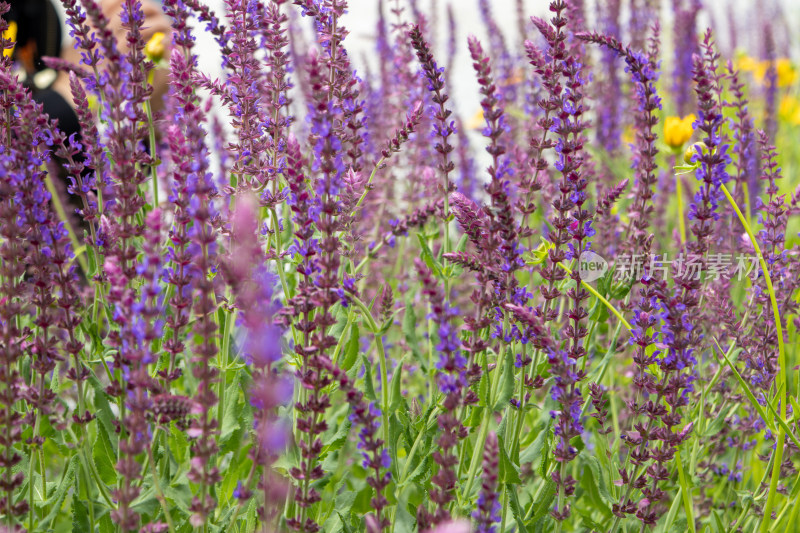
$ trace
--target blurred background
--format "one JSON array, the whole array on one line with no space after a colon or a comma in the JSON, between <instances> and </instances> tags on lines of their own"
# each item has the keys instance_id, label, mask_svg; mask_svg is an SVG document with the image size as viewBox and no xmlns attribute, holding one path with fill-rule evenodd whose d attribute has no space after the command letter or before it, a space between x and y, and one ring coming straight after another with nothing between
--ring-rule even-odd
<instances>
[{"instance_id":1,"label":"blurred background","mask_svg":"<svg viewBox=\"0 0 800 533\"><path fill-rule=\"evenodd\" d=\"M486 44L488 39L486 7L511 48L519 46L518 12L522 11L527 22L530 16L548 17L549 0L371 0L350 0L344 22L350 34L346 43L356 66L362 73L365 68L377 69L379 58L374 50L381 5L388 24L397 20L391 11L398 4L403 10L403 20L413 19L414 7L426 17L432 35L436 37L435 48L440 65L447 64L447 42L449 38L448 9L453 13L457 45L452 70L446 74L454 81L452 98L457 111L467 118L479 109L479 93L466 45L468 35L473 34ZM693 9L696 4L699 8L695 26L699 35L709 26L715 29L715 37L724 56L734 57L737 49L757 58L767 58L770 54L767 36L771 35L776 57L797 57L800 48L796 30L800 27L800 0L639 0L616 0L620 5L620 20L629 20L634 10L647 11L651 19L661 21L663 50L672 50L674 31L674 13L679 9ZM220 63L218 47L209 34L201 34L199 38L201 66L208 73L218 72ZM599 28L605 6L615 1L584 0L585 26L591 29ZM222 0L204 0L206 4L218 13L224 12ZM529 23L525 29L527 38L534 38L538 35ZM665 57L663 67L669 70L672 57ZM302 24L310 30L309 21L303 19ZM623 36L629 42L633 36ZM629 26L622 21L621 27Z\"/></svg>"}]
</instances>

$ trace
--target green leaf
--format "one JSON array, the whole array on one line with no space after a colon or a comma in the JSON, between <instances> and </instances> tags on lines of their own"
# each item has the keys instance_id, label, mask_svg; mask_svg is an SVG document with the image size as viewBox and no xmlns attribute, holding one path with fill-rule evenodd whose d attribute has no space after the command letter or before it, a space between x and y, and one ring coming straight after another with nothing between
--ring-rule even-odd
<instances>
[{"instance_id":1,"label":"green leaf","mask_svg":"<svg viewBox=\"0 0 800 533\"><path fill-rule=\"evenodd\" d=\"M105 391L103 386L93 373L89 373L89 381L94 391L94 396L93 403L95 410L95 415L105 429L112 442L116 442L116 434L113 422L116 418L111 409L108 400L108 396Z\"/></svg>"},{"instance_id":2,"label":"green leaf","mask_svg":"<svg viewBox=\"0 0 800 533\"><path fill-rule=\"evenodd\" d=\"M591 515L591 511L575 504L574 509L581 518L581 522L588 530L595 531L602 531L602 525L598 523L593 519Z\"/></svg>"},{"instance_id":3,"label":"green leaf","mask_svg":"<svg viewBox=\"0 0 800 533\"><path fill-rule=\"evenodd\" d=\"M221 422L221 427L220 436L218 440L219 446L224 446L228 440L233 434L235 430L239 429L238 411L237 407L239 400L239 394L241 389L240 384L240 373L236 372L231 383L225 388L225 404L223 410L223 418Z\"/></svg>"},{"instance_id":4,"label":"green leaf","mask_svg":"<svg viewBox=\"0 0 800 533\"><path fill-rule=\"evenodd\" d=\"M511 508L513 516L521 533L527 533L528 529L524 521L524 514L521 508L516 488L511 485L507 485L506 490L510 497Z\"/></svg>"},{"instance_id":5,"label":"green leaf","mask_svg":"<svg viewBox=\"0 0 800 533\"><path fill-rule=\"evenodd\" d=\"M116 470L114 466L116 462L116 454L103 424L97 424L97 436L92 450L92 454L95 465L101 480L107 485L112 486L116 484L117 478Z\"/></svg>"},{"instance_id":6,"label":"green leaf","mask_svg":"<svg viewBox=\"0 0 800 533\"><path fill-rule=\"evenodd\" d=\"M539 499L535 506L534 513L528 524L534 523L545 516L549 513L551 504L555 498L556 492L556 484L549 478L547 478Z\"/></svg>"},{"instance_id":7,"label":"green leaf","mask_svg":"<svg viewBox=\"0 0 800 533\"><path fill-rule=\"evenodd\" d=\"M116 529L109 515L105 513L99 521L99 533L115 533Z\"/></svg>"},{"instance_id":8,"label":"green leaf","mask_svg":"<svg viewBox=\"0 0 800 533\"><path fill-rule=\"evenodd\" d=\"M664 521L661 526L660 530L662 533L669 531L673 523L682 504L682 489L678 486L678 491L674 498L667 515Z\"/></svg>"},{"instance_id":9,"label":"green leaf","mask_svg":"<svg viewBox=\"0 0 800 533\"><path fill-rule=\"evenodd\" d=\"M349 339L345 347L345 356L342 362L341 368L346 372L350 370L357 360L360 349L360 332L357 324L353 323L351 327Z\"/></svg>"},{"instance_id":10,"label":"green leaf","mask_svg":"<svg viewBox=\"0 0 800 533\"><path fill-rule=\"evenodd\" d=\"M544 426L538 433L532 444L520 453L520 465L527 463L533 463L541 457L542 450L545 444L546 439L549 432L547 426Z\"/></svg>"},{"instance_id":11,"label":"green leaf","mask_svg":"<svg viewBox=\"0 0 800 533\"><path fill-rule=\"evenodd\" d=\"M434 258L432 253L428 245L427 240L421 233L416 233L421 247L421 256L428 267L438 279L442 277L442 273L441 269Z\"/></svg>"},{"instance_id":12,"label":"green leaf","mask_svg":"<svg viewBox=\"0 0 800 533\"><path fill-rule=\"evenodd\" d=\"M346 417L338 426L336 432L331 436L325 440L321 455L324 456L334 451L341 449L347 439L351 426L351 421Z\"/></svg>"},{"instance_id":13,"label":"green leaf","mask_svg":"<svg viewBox=\"0 0 800 533\"><path fill-rule=\"evenodd\" d=\"M76 483L76 485L72 500L72 533L84 533L90 531L90 527L88 509L85 503L77 497L79 489Z\"/></svg>"},{"instance_id":14,"label":"green leaf","mask_svg":"<svg viewBox=\"0 0 800 533\"><path fill-rule=\"evenodd\" d=\"M506 451L503 437L498 434L499 454L499 472L498 479L502 482L511 485L518 485L522 483L516 466L510 461Z\"/></svg>"},{"instance_id":15,"label":"green leaf","mask_svg":"<svg viewBox=\"0 0 800 533\"><path fill-rule=\"evenodd\" d=\"M549 479L549 476L547 476L547 471L549 462L548 459L550 451L551 433L549 426L548 427L542 449L542 451L539 455L540 460L539 461L537 470L540 477Z\"/></svg>"},{"instance_id":16,"label":"green leaf","mask_svg":"<svg viewBox=\"0 0 800 533\"><path fill-rule=\"evenodd\" d=\"M46 501L46 507L51 509L50 513L41 521L40 525L48 524L52 528L53 522L60 512L68 491L73 485L75 481L75 469L78 462L78 456L74 455L70 460L62 476L57 488Z\"/></svg>"},{"instance_id":17,"label":"green leaf","mask_svg":"<svg viewBox=\"0 0 800 533\"><path fill-rule=\"evenodd\" d=\"M483 364L482 362L483 369L478 386L478 395L479 401L478 405L482 407L488 406L489 402L488 394L489 392L489 375L488 368L486 364L486 355L484 352L483 357Z\"/></svg>"},{"instance_id":18,"label":"green leaf","mask_svg":"<svg viewBox=\"0 0 800 533\"><path fill-rule=\"evenodd\" d=\"M187 454L189 445L188 440L184 432L178 429L176 426L172 425L170 429L170 434L168 440L169 447L178 464L183 464L187 459Z\"/></svg>"},{"instance_id":19,"label":"green leaf","mask_svg":"<svg viewBox=\"0 0 800 533\"><path fill-rule=\"evenodd\" d=\"M400 405L402 405L403 399L401 391L402 379L402 371L406 356L404 356L398 363L393 373L393 374L390 386L390 399L387 414L391 414L395 412Z\"/></svg>"},{"instance_id":20,"label":"green leaf","mask_svg":"<svg viewBox=\"0 0 800 533\"><path fill-rule=\"evenodd\" d=\"M589 456L585 458L587 463L581 482L582 486L586 492L583 497L592 503L592 507L603 514L607 518L613 516L608 504L611 500L606 487L604 481L599 464L595 457Z\"/></svg>"},{"instance_id":21,"label":"green leaf","mask_svg":"<svg viewBox=\"0 0 800 533\"><path fill-rule=\"evenodd\" d=\"M611 503L614 501L608 489L608 479L605 472L600 464L599 460L595 456L589 455L585 455L585 460L592 473L599 494L605 503Z\"/></svg>"},{"instance_id":22,"label":"green leaf","mask_svg":"<svg viewBox=\"0 0 800 533\"><path fill-rule=\"evenodd\" d=\"M500 411L505 409L514 392L514 376L515 368L513 359L511 354L511 350L506 350L504 366L498 387L499 389L496 394L496 399L494 403L494 411Z\"/></svg>"},{"instance_id":23,"label":"green leaf","mask_svg":"<svg viewBox=\"0 0 800 533\"><path fill-rule=\"evenodd\" d=\"M245 533L254 533L256 529L257 523L257 512L256 499L252 497L251 499L246 512L246 517Z\"/></svg>"},{"instance_id":24,"label":"green leaf","mask_svg":"<svg viewBox=\"0 0 800 533\"><path fill-rule=\"evenodd\" d=\"M402 322L402 333L416 360L423 371L427 371L428 363L425 357L423 357L419 350L419 341L416 333L417 319L412 301L406 301L405 309Z\"/></svg>"},{"instance_id":25,"label":"green leaf","mask_svg":"<svg viewBox=\"0 0 800 533\"><path fill-rule=\"evenodd\" d=\"M414 533L416 524L415 518L408 510L408 500L406 495L403 495L398 501L396 508L396 512L394 524L394 533Z\"/></svg>"},{"instance_id":26,"label":"green leaf","mask_svg":"<svg viewBox=\"0 0 800 533\"><path fill-rule=\"evenodd\" d=\"M368 358L363 354L361 354L361 359L364 366L365 371L364 376L365 384L365 388L364 392L366 397L371 400L377 402L377 397L374 388L372 372L372 364Z\"/></svg>"}]
</instances>

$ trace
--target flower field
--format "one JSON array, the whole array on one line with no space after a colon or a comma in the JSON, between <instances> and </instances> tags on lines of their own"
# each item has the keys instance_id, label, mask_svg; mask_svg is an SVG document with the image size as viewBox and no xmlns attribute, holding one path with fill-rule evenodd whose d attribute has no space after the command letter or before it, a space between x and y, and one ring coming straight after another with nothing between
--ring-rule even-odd
<instances>
[{"instance_id":1,"label":"flower field","mask_svg":"<svg viewBox=\"0 0 800 533\"><path fill-rule=\"evenodd\" d=\"M81 64L45 58L50 68L67 74L80 132L67 136L16 74L16 23L5 21L10 7L0 1L0 327L0 532L185 533L288 531L308 533L739 532L800 531L800 352L798 348L800 170L798 77L785 28L761 27L763 46L745 50L721 24L707 30L701 2L674 0L664 21L656 0L551 1L545 17L529 16L521 0L515 13L493 13L490 0L476 0L489 38L460 35L454 14L403 0L379 0L379 22L370 40L374 62L350 55L345 0L224 0L224 12L215 13L201 0L163 0L172 31L147 38L141 2L122 1L122 42L96 0L62 0ZM469 55L481 109L461 109L454 100L453 63L457 54ZM221 77L203 71L194 38L211 33L222 54ZM162 103L154 88L160 74L168 79Z\"/></svg>"}]
</instances>

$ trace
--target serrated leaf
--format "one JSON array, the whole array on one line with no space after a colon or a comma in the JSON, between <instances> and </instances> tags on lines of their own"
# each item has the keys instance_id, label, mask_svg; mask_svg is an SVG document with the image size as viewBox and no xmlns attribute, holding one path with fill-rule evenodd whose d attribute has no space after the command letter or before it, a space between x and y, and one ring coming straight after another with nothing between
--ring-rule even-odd
<instances>
[{"instance_id":1,"label":"serrated leaf","mask_svg":"<svg viewBox=\"0 0 800 533\"><path fill-rule=\"evenodd\" d=\"M62 476L57 488L46 501L46 507L51 509L50 513L41 521L41 525L48 524L51 528L53 522L60 512L68 491L73 485L75 481L75 469L78 462L78 456L74 455L70 460Z\"/></svg>"},{"instance_id":2,"label":"serrated leaf","mask_svg":"<svg viewBox=\"0 0 800 533\"><path fill-rule=\"evenodd\" d=\"M225 404L223 410L223 418L221 422L221 426L220 435L218 440L219 446L224 446L228 440L239 427L238 411L237 406L239 402L240 382L240 373L236 372L232 381L225 389Z\"/></svg>"},{"instance_id":3,"label":"serrated leaf","mask_svg":"<svg viewBox=\"0 0 800 533\"><path fill-rule=\"evenodd\" d=\"M418 343L418 338L416 333L417 321L416 314L412 302L406 301L405 309L402 322L402 333L417 362L424 371L427 371L427 361L419 351Z\"/></svg>"},{"instance_id":4,"label":"serrated leaf","mask_svg":"<svg viewBox=\"0 0 800 533\"><path fill-rule=\"evenodd\" d=\"M415 518L408 510L408 501L406 497L399 498L396 508L396 512L394 524L394 533L414 533L416 524Z\"/></svg>"},{"instance_id":5,"label":"serrated leaf","mask_svg":"<svg viewBox=\"0 0 800 533\"><path fill-rule=\"evenodd\" d=\"M377 402L377 397L375 392L374 387L372 372L372 364L368 358L363 354L361 354L361 360L364 367L364 373L365 387L364 393L367 398L373 401Z\"/></svg>"},{"instance_id":6,"label":"serrated leaf","mask_svg":"<svg viewBox=\"0 0 800 533\"><path fill-rule=\"evenodd\" d=\"M421 233L417 233L418 240L421 248L421 257L433 274L438 278L442 277L441 269L437 263L428 245L427 240Z\"/></svg>"},{"instance_id":7,"label":"serrated leaf","mask_svg":"<svg viewBox=\"0 0 800 533\"><path fill-rule=\"evenodd\" d=\"M407 482L414 482L423 477L428 472L429 468L429 454L425 454L420 462L414 470L408 477Z\"/></svg>"},{"instance_id":8,"label":"serrated leaf","mask_svg":"<svg viewBox=\"0 0 800 533\"><path fill-rule=\"evenodd\" d=\"M324 456L334 451L341 449L347 439L351 426L351 421L346 417L343 422L338 425L336 432L323 442L324 445L321 454Z\"/></svg>"},{"instance_id":9,"label":"serrated leaf","mask_svg":"<svg viewBox=\"0 0 800 533\"><path fill-rule=\"evenodd\" d=\"M101 480L107 485L112 486L116 484L117 478L116 470L114 466L116 462L116 454L103 424L97 424L97 435L92 450L92 457Z\"/></svg>"},{"instance_id":10,"label":"serrated leaf","mask_svg":"<svg viewBox=\"0 0 800 533\"><path fill-rule=\"evenodd\" d=\"M99 533L115 533L116 529L109 515L105 513L99 521Z\"/></svg>"},{"instance_id":11,"label":"serrated leaf","mask_svg":"<svg viewBox=\"0 0 800 533\"><path fill-rule=\"evenodd\" d=\"M510 499L512 514L517 524L520 533L526 533L528 529L524 521L524 514L520 505L516 488L511 485L507 485L506 488L507 492L510 496Z\"/></svg>"},{"instance_id":12,"label":"serrated leaf","mask_svg":"<svg viewBox=\"0 0 800 533\"><path fill-rule=\"evenodd\" d=\"M177 462L181 464L186 461L189 444L185 433L173 425L170 429L170 434L168 440L169 447Z\"/></svg>"},{"instance_id":13,"label":"serrated leaf","mask_svg":"<svg viewBox=\"0 0 800 533\"><path fill-rule=\"evenodd\" d=\"M89 373L89 381L94 391L94 398L93 400L94 412L97 418L104 427L112 443L116 442L116 435L113 421L115 417L110 407L108 400L108 396L99 380L95 377L93 373Z\"/></svg>"},{"instance_id":14,"label":"serrated leaf","mask_svg":"<svg viewBox=\"0 0 800 533\"><path fill-rule=\"evenodd\" d=\"M606 474L597 458L591 455L586 455L585 458L586 462L590 469L594 478L599 494L606 503L610 503L614 501L608 489L608 480Z\"/></svg>"},{"instance_id":15,"label":"serrated leaf","mask_svg":"<svg viewBox=\"0 0 800 533\"><path fill-rule=\"evenodd\" d=\"M254 533L257 525L257 511L256 502L255 498L251 498L246 514L247 520L246 518L245 531L247 533Z\"/></svg>"},{"instance_id":16,"label":"serrated leaf","mask_svg":"<svg viewBox=\"0 0 800 533\"><path fill-rule=\"evenodd\" d=\"M550 450L550 440L551 433L548 427L544 441L541 454L539 456L539 462L537 466L537 471L540 477L544 478L547 477L548 461Z\"/></svg>"},{"instance_id":17,"label":"serrated leaf","mask_svg":"<svg viewBox=\"0 0 800 533\"><path fill-rule=\"evenodd\" d=\"M85 503L77 497L79 489L76 483L76 485L72 500L72 533L84 533L90 531L90 527L88 509Z\"/></svg>"},{"instance_id":18,"label":"serrated leaf","mask_svg":"<svg viewBox=\"0 0 800 533\"><path fill-rule=\"evenodd\" d=\"M551 504L555 497L556 493L556 484L551 479L547 478L539 499L536 504L533 516L528 523L534 523L549 513Z\"/></svg>"},{"instance_id":19,"label":"serrated leaf","mask_svg":"<svg viewBox=\"0 0 800 533\"><path fill-rule=\"evenodd\" d=\"M489 402L488 394L489 384L489 374L486 360L487 358L485 351L482 355L482 360L481 362L483 369L478 386L478 390L479 406L488 406Z\"/></svg>"},{"instance_id":20,"label":"serrated leaf","mask_svg":"<svg viewBox=\"0 0 800 533\"><path fill-rule=\"evenodd\" d=\"M499 472L498 479L503 482L509 485L518 485L522 483L517 468L510 460L506 452L503 436L501 436L502 432L498 429L499 459Z\"/></svg>"},{"instance_id":21,"label":"serrated leaf","mask_svg":"<svg viewBox=\"0 0 800 533\"><path fill-rule=\"evenodd\" d=\"M520 465L527 463L535 463L538 458L539 460L549 431L547 425L539 431L539 432L531 445L528 446L525 450L520 453Z\"/></svg>"}]
</instances>

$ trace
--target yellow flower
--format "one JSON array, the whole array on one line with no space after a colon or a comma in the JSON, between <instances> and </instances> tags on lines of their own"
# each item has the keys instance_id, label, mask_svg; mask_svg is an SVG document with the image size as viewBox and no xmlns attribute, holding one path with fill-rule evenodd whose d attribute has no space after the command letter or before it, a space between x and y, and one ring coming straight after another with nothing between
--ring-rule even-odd
<instances>
[{"instance_id":1,"label":"yellow flower","mask_svg":"<svg viewBox=\"0 0 800 533\"><path fill-rule=\"evenodd\" d=\"M635 136L632 127L629 125L625 127L625 128L621 134L621 140L624 144L629 145L634 144L635 140Z\"/></svg>"},{"instance_id":2,"label":"yellow flower","mask_svg":"<svg viewBox=\"0 0 800 533\"><path fill-rule=\"evenodd\" d=\"M155 63L162 60L166 51L165 38L165 34L162 32L155 32L145 46L144 52L148 59Z\"/></svg>"},{"instance_id":3,"label":"yellow flower","mask_svg":"<svg viewBox=\"0 0 800 533\"><path fill-rule=\"evenodd\" d=\"M771 65L775 70L775 76L778 87L787 87L793 85L797 79L798 75L796 68L788 58L781 58L771 61L767 60L756 62L750 58L746 58L753 62L751 68L746 69L742 67L742 70L748 70L752 72L755 80L762 84L767 84L766 76ZM743 62L740 61L740 67Z\"/></svg>"},{"instance_id":4,"label":"yellow flower","mask_svg":"<svg viewBox=\"0 0 800 533\"><path fill-rule=\"evenodd\" d=\"M775 66L777 77L777 82L779 87L787 87L793 85L797 78L797 71L788 58L782 58L775 61Z\"/></svg>"},{"instance_id":5,"label":"yellow flower","mask_svg":"<svg viewBox=\"0 0 800 533\"><path fill-rule=\"evenodd\" d=\"M481 109L471 118L467 124L467 129L474 130L482 129L485 125L483 109Z\"/></svg>"},{"instance_id":6,"label":"yellow flower","mask_svg":"<svg viewBox=\"0 0 800 533\"><path fill-rule=\"evenodd\" d=\"M14 47L15 42L17 37L17 31L18 27L16 21L11 21L8 23L8 27L3 33L3 37L4 39L12 41L12 47L3 50L3 55L7 57L11 57L13 53Z\"/></svg>"},{"instance_id":7,"label":"yellow flower","mask_svg":"<svg viewBox=\"0 0 800 533\"><path fill-rule=\"evenodd\" d=\"M679 148L689 140L693 133L693 129L692 124L696 119L695 115L691 114L683 118L680 118L675 116L667 117L665 121L664 130L664 139L667 145L673 148Z\"/></svg>"},{"instance_id":8,"label":"yellow flower","mask_svg":"<svg viewBox=\"0 0 800 533\"><path fill-rule=\"evenodd\" d=\"M737 60L737 65L739 70L749 72L753 72L757 69L758 65L758 61L752 57L747 55L743 55Z\"/></svg>"},{"instance_id":9,"label":"yellow flower","mask_svg":"<svg viewBox=\"0 0 800 533\"><path fill-rule=\"evenodd\" d=\"M781 119L793 125L797 125L800 124L800 103L797 98L793 96L786 95L782 97L778 110L778 114Z\"/></svg>"}]
</instances>

